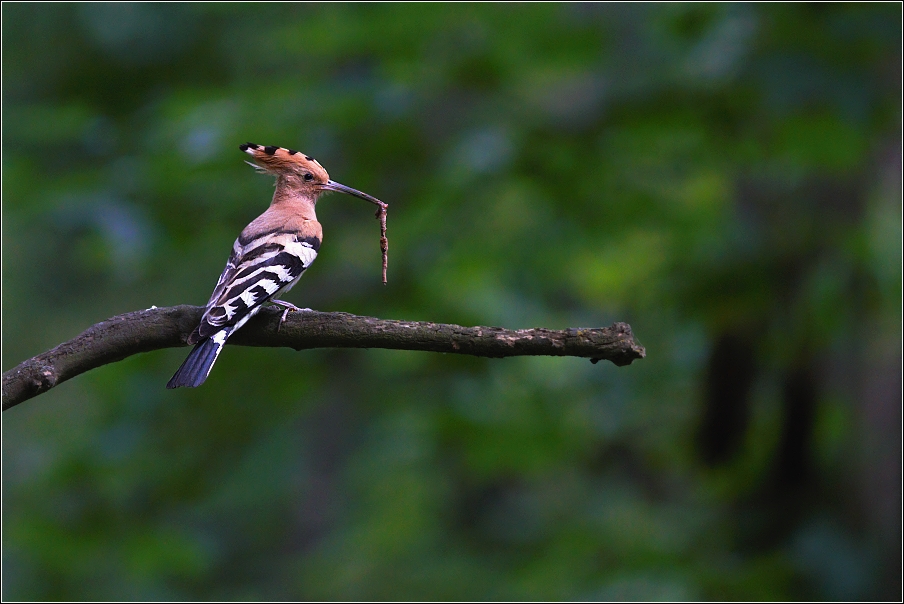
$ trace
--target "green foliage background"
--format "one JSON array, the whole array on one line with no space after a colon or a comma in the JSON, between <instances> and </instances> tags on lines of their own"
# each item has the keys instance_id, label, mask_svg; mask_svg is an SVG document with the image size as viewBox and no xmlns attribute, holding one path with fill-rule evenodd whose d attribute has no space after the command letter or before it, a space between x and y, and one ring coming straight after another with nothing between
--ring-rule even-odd
<instances>
[{"instance_id":1,"label":"green foliage background","mask_svg":"<svg viewBox=\"0 0 904 604\"><path fill-rule=\"evenodd\" d=\"M527 358L495 360L407 352L228 348L199 390L163 390L188 349L153 352L89 372L3 415L3 595L13 600L528 599L900 599L901 471L901 8L896 4L621 5L3 4L3 38L3 370L108 317L146 307L205 303L239 230L267 206L272 184L246 167L237 146L246 141L297 148L318 158L335 179L389 202L389 286L380 285L377 224L367 203L333 194L317 208L326 234L320 257L288 300L318 309L409 320L556 328L631 323L649 358L623 368L576 359Z\"/></svg>"}]
</instances>

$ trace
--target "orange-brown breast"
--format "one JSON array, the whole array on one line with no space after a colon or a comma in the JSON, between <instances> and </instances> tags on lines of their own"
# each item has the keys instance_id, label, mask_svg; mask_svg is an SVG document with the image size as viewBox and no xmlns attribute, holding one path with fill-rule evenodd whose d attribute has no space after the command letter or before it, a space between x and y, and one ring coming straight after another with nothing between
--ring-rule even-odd
<instances>
[{"instance_id":1,"label":"orange-brown breast","mask_svg":"<svg viewBox=\"0 0 904 604\"><path fill-rule=\"evenodd\" d=\"M308 218L300 214L277 211L272 207L253 221L243 230L239 238L243 243L256 238L265 233L286 232L296 233L299 238L313 237L321 241L323 236L321 224L314 218Z\"/></svg>"}]
</instances>

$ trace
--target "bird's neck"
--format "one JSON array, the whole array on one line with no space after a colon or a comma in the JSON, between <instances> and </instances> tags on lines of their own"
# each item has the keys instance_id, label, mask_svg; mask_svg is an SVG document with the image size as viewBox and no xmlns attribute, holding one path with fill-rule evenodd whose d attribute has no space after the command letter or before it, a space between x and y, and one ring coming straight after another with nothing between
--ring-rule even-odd
<instances>
[{"instance_id":1,"label":"bird's neck","mask_svg":"<svg viewBox=\"0 0 904 604\"><path fill-rule=\"evenodd\" d=\"M306 220L317 220L315 211L316 197L308 191L301 191L296 187L292 187L282 178L278 178L273 198L271 202L271 208L290 211Z\"/></svg>"}]
</instances>

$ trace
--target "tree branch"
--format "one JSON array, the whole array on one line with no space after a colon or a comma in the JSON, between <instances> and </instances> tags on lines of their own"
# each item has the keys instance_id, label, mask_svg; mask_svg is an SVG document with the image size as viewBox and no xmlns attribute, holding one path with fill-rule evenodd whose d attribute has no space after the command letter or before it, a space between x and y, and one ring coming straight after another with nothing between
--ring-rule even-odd
<instances>
[{"instance_id":1,"label":"tree branch","mask_svg":"<svg viewBox=\"0 0 904 604\"><path fill-rule=\"evenodd\" d=\"M277 330L282 310L267 307L229 339L229 343L248 346L289 347L297 350L325 347L380 348L454 353L496 358L525 355L570 356L590 358L592 362L608 360L619 366L630 364L634 359L646 357L644 348L635 342L629 325L618 322L606 328L508 330L496 327L462 327L458 325L386 320L343 313L309 312L291 313L285 323ZM186 345L186 339L200 320L204 307L182 305L168 308L155 308L123 314L94 325L75 338L24 362L3 374L2 407L4 411L90 369L121 360L137 353Z\"/></svg>"}]
</instances>

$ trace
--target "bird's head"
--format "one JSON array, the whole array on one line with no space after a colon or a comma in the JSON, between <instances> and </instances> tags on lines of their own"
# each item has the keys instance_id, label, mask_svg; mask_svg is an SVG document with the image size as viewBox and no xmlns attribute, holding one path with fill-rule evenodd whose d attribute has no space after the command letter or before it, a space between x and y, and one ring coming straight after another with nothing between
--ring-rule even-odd
<instances>
[{"instance_id":1,"label":"bird's head","mask_svg":"<svg viewBox=\"0 0 904 604\"><path fill-rule=\"evenodd\" d=\"M240 150L252 156L253 161L248 163L258 171L276 176L287 186L316 200L322 194L329 191L336 191L352 195L379 205L383 203L367 194L331 180L326 170L313 158L295 150L272 146L263 146L252 143L246 143L239 146Z\"/></svg>"}]
</instances>

